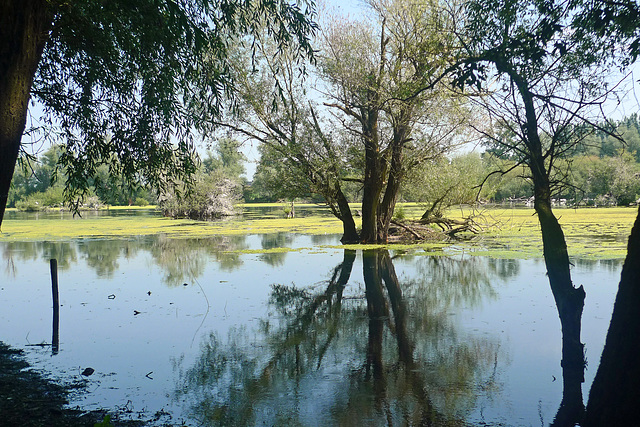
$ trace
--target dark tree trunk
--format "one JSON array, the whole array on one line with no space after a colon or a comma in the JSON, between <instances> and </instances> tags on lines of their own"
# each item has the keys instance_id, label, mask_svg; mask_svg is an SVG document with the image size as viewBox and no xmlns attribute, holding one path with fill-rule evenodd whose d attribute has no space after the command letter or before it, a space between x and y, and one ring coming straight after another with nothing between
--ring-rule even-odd
<instances>
[{"instance_id":1,"label":"dark tree trunk","mask_svg":"<svg viewBox=\"0 0 640 427\"><path fill-rule=\"evenodd\" d=\"M388 231L397 201L399 190L404 176L403 157L404 145L411 131L409 122L412 112L410 106L403 109L398 120L394 125L394 132L391 148L391 158L387 182L384 192L384 197L378 209L378 242L385 243L388 241Z\"/></svg>"},{"instance_id":2,"label":"dark tree trunk","mask_svg":"<svg viewBox=\"0 0 640 427\"><path fill-rule=\"evenodd\" d=\"M20 147L22 137L25 127L31 87L53 18L47 0L7 0L0 5L0 226L8 199L8 194Z\"/></svg>"},{"instance_id":3,"label":"dark tree trunk","mask_svg":"<svg viewBox=\"0 0 640 427\"><path fill-rule=\"evenodd\" d=\"M562 360L563 378L573 384L577 381L584 382L584 346L580 341L581 327L581 320L584 304L585 292L582 286L575 288L572 283L570 272L570 265L566 243L561 226L552 211L549 197L543 198L549 191L542 188L542 191L536 191L535 209L539 218L542 234L544 259L551 288L558 311L562 330Z\"/></svg>"},{"instance_id":4,"label":"dark tree trunk","mask_svg":"<svg viewBox=\"0 0 640 427\"><path fill-rule=\"evenodd\" d=\"M581 385L584 380L584 346L581 342L581 320L584 304L585 292L582 286L575 288L571 280L570 265L566 241L561 227L551 208L550 166L546 162L553 161L553 157L547 158L542 153L542 144L538 131L537 117L532 95L527 84L521 77L510 70L510 76L516 84L524 104L526 117L526 136L525 143L528 155L528 165L532 175L534 187L534 207L540 223L543 245L543 254L550 285L561 323L562 337L562 355L561 364L563 372L563 400L556 419L559 423L569 414L576 417L573 421L566 419L567 425L573 425L579 421L583 412Z\"/></svg>"},{"instance_id":5,"label":"dark tree trunk","mask_svg":"<svg viewBox=\"0 0 640 427\"><path fill-rule=\"evenodd\" d=\"M359 240L363 243L376 243L378 238L377 227L377 221L378 207L383 189L386 172L386 166L381 157L378 135L378 112L375 108L371 110L363 112L363 135L365 150L365 168L363 188L362 211L362 228Z\"/></svg>"},{"instance_id":6,"label":"dark tree trunk","mask_svg":"<svg viewBox=\"0 0 640 427\"><path fill-rule=\"evenodd\" d=\"M346 197L340 188L338 186L336 197L336 202L339 214L339 218L342 222L343 226L343 235L340 241L344 244L349 243L356 243L359 241L359 237L353 217Z\"/></svg>"},{"instance_id":7,"label":"dark tree trunk","mask_svg":"<svg viewBox=\"0 0 640 427\"><path fill-rule=\"evenodd\" d=\"M582 393L582 384L584 380L585 363L584 358L584 346L581 342L581 320L584 304L585 292L582 286L575 288L572 283L570 272L570 263L564 234L560 225L551 208L550 191L546 176L541 178L534 175L535 209L539 219L542 234L544 258L550 285L558 311L561 324L562 336L562 358L561 363L563 375L563 398L553 424L555 426L573 426L580 421L584 413L584 407Z\"/></svg>"},{"instance_id":8,"label":"dark tree trunk","mask_svg":"<svg viewBox=\"0 0 640 427\"><path fill-rule=\"evenodd\" d=\"M378 209L378 234L377 241L380 243L386 243L388 240L388 231L395 208L402 179L403 172L402 161L403 144L402 140L397 141L394 139L391 162L387 184L384 191L384 197ZM399 137L404 139L404 133Z\"/></svg>"},{"instance_id":9,"label":"dark tree trunk","mask_svg":"<svg viewBox=\"0 0 640 427\"><path fill-rule=\"evenodd\" d=\"M639 424L640 393L639 389L640 381L640 210L628 241L628 251L622 270L621 277L610 324L599 366L590 391L583 426L630 426Z\"/></svg>"}]
</instances>

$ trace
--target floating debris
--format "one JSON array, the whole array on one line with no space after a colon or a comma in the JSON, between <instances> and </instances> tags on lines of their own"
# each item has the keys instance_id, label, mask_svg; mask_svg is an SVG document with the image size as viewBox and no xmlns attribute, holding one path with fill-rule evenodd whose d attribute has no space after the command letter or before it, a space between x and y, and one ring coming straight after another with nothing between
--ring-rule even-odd
<instances>
[{"instance_id":1,"label":"floating debris","mask_svg":"<svg viewBox=\"0 0 640 427\"><path fill-rule=\"evenodd\" d=\"M81 374L81 375L86 376L90 376L96 371L92 368L90 367L86 367L88 368L85 368Z\"/></svg>"}]
</instances>

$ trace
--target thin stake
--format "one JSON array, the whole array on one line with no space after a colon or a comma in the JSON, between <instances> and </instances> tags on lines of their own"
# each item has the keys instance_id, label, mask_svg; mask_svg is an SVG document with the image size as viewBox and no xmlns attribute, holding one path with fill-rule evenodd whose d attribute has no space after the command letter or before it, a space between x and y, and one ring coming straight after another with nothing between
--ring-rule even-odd
<instances>
[{"instance_id":1,"label":"thin stake","mask_svg":"<svg viewBox=\"0 0 640 427\"><path fill-rule=\"evenodd\" d=\"M57 354L59 349L59 295L58 284L57 263L57 259L51 259L50 264L52 287L53 309L52 354Z\"/></svg>"}]
</instances>

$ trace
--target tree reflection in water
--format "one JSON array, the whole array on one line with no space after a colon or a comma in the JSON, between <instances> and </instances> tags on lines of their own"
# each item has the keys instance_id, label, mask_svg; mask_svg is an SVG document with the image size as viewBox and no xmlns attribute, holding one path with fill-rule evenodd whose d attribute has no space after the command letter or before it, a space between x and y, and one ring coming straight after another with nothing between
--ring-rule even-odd
<instances>
[{"instance_id":1,"label":"tree reflection in water","mask_svg":"<svg viewBox=\"0 0 640 427\"><path fill-rule=\"evenodd\" d=\"M229 236L216 236L200 239L183 239L169 238L163 235L155 235L129 239L85 239L76 241L46 242L4 242L0 244L5 265L5 270L12 276L16 275L15 261L57 259L59 270L68 270L81 259L90 268L95 271L97 276L103 278L111 278L120 267L118 262L123 259L132 259L141 251L148 252L157 266L164 272L163 282L169 286L177 286L188 280L196 279L202 275L207 264L213 260L218 263L222 271L232 271L242 266L243 262L239 251L248 247L245 235Z\"/></svg>"},{"instance_id":2,"label":"tree reflection in water","mask_svg":"<svg viewBox=\"0 0 640 427\"><path fill-rule=\"evenodd\" d=\"M200 239L174 239L160 235L155 237L148 248L155 262L165 272L164 281L168 286L176 286L181 284L185 281L196 279L202 275L208 263L213 259L219 264L221 271L231 271L238 268L243 264L239 252L232 252L247 248L245 235L231 236L216 236Z\"/></svg>"},{"instance_id":3,"label":"tree reflection in water","mask_svg":"<svg viewBox=\"0 0 640 427\"><path fill-rule=\"evenodd\" d=\"M490 396L501 388L498 379L498 361L503 359L498 342L486 337L461 335L449 313L452 304L470 304L472 300L491 293L491 268L480 270L477 290L458 292L438 288L474 287L461 280L468 271L463 268L449 281L399 281L387 250L368 250L363 252L364 294L362 286L347 286L356 257L355 251L345 250L343 260L333 271L329 280L306 288L274 284L270 300L275 315L263 320L258 336L243 328L232 329L225 343L214 333L206 340L196 364L185 370L177 363L180 378L175 398L189 406L188 413L203 424L270 425L323 423L337 425L411 424L462 425L480 396ZM439 262L430 264L430 277L444 277L441 268L450 268L441 257Z\"/></svg>"}]
</instances>

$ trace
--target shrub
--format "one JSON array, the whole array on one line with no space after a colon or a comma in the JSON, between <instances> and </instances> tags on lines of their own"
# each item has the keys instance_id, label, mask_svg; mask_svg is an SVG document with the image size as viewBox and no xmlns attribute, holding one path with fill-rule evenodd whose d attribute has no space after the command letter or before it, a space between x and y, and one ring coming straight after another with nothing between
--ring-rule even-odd
<instances>
[{"instance_id":1,"label":"shrub","mask_svg":"<svg viewBox=\"0 0 640 427\"><path fill-rule=\"evenodd\" d=\"M33 193L24 199L17 201L15 205L18 210L28 212L36 212L40 211L44 209L41 198L42 193Z\"/></svg>"},{"instance_id":2,"label":"shrub","mask_svg":"<svg viewBox=\"0 0 640 427\"><path fill-rule=\"evenodd\" d=\"M395 209L394 214L393 216L394 220L402 221L402 220L406 219L406 213L404 208L402 205L398 205Z\"/></svg>"},{"instance_id":3,"label":"shrub","mask_svg":"<svg viewBox=\"0 0 640 427\"><path fill-rule=\"evenodd\" d=\"M208 220L237 214L235 206L241 199L241 188L240 184L217 173L202 175L197 179L191 192L185 192L184 188L178 195L175 191L165 195L159 203L160 208L165 216L177 218L185 218Z\"/></svg>"},{"instance_id":4,"label":"shrub","mask_svg":"<svg viewBox=\"0 0 640 427\"><path fill-rule=\"evenodd\" d=\"M142 197L137 197L134 202L134 205L139 206L145 206L149 205L149 201Z\"/></svg>"}]
</instances>

